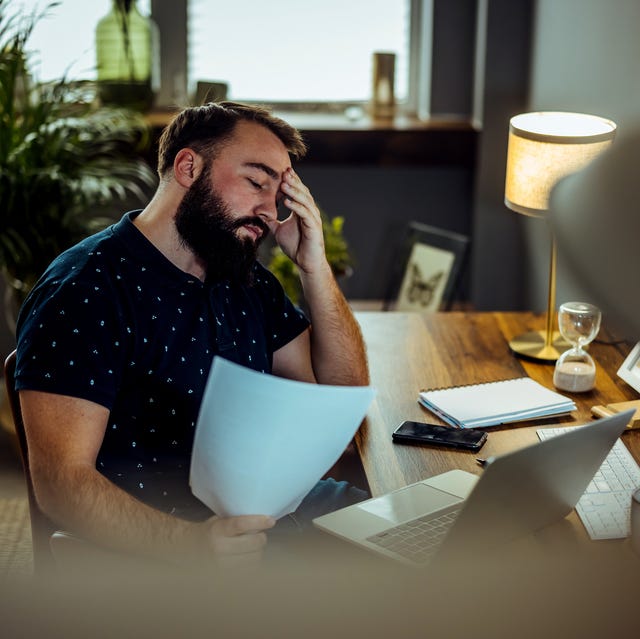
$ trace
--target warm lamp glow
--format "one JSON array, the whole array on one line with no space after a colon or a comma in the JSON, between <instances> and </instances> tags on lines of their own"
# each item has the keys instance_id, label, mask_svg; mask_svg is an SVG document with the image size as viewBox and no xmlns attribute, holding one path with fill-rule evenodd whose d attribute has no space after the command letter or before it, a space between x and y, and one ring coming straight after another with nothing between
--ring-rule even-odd
<instances>
[{"instance_id":1,"label":"warm lamp glow","mask_svg":"<svg viewBox=\"0 0 640 639\"><path fill-rule=\"evenodd\" d=\"M593 115L559 112L524 113L512 118L510 124L505 191L505 203L510 209L523 214L538 216L548 211L549 196L552 189L560 179L583 168L611 144L617 126L609 120Z\"/></svg>"},{"instance_id":2,"label":"warm lamp glow","mask_svg":"<svg viewBox=\"0 0 640 639\"><path fill-rule=\"evenodd\" d=\"M510 122L504 201L507 207L519 213L540 217L548 211L551 191L560 179L581 170L604 151L611 144L617 127L612 121L593 115L562 112L538 112L518 115L512 118ZM555 361L563 350L570 347L553 328L555 320L556 243L552 234L551 241L548 299L545 330L526 333L511 340L510 347L516 353L538 360Z\"/></svg>"}]
</instances>

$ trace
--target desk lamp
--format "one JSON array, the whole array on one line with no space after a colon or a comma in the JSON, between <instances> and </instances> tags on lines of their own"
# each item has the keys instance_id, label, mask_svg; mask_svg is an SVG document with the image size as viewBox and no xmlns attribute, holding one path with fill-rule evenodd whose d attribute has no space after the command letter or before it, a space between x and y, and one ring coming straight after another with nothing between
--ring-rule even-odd
<instances>
[{"instance_id":1,"label":"desk lamp","mask_svg":"<svg viewBox=\"0 0 640 639\"><path fill-rule=\"evenodd\" d=\"M583 168L610 145L615 134L616 126L612 121L593 115L564 112L537 112L517 115L510 122L505 189L505 205L513 211L535 217L545 217L549 207L549 195L555 184L562 178ZM526 333L511 340L510 347L515 353L534 359L554 362L562 352L570 347L554 329L555 318L556 266L557 251L555 237L551 232L551 245L547 310L545 330Z\"/></svg>"}]
</instances>

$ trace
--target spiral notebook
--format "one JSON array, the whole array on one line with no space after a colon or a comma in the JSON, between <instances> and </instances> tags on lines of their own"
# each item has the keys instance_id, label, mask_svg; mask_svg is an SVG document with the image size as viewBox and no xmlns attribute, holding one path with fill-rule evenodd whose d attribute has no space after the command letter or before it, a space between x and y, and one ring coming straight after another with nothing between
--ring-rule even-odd
<instances>
[{"instance_id":1,"label":"spiral notebook","mask_svg":"<svg viewBox=\"0 0 640 639\"><path fill-rule=\"evenodd\" d=\"M430 389L419 391L419 402L425 407L450 425L462 428L480 428L521 421L565 414L575 410L575 403L569 398L549 389L528 377L439 389Z\"/></svg>"}]
</instances>

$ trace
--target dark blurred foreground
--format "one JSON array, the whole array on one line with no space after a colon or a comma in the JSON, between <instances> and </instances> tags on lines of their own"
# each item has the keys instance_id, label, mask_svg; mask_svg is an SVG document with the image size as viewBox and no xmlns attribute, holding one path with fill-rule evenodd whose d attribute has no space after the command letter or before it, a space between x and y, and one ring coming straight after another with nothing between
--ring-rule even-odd
<instances>
[{"instance_id":1,"label":"dark blurred foreground","mask_svg":"<svg viewBox=\"0 0 640 639\"><path fill-rule=\"evenodd\" d=\"M202 565L191 569L154 565L133 559L83 561L54 576L0 584L0 629L3 637L81 638L123 637L150 638L205 636L212 637L302 637L306 638L365 637L372 639L395 637L485 637L622 638L640 636L640 558L632 552L629 541L576 543L566 521L531 538L481 557L453 560L422 570L410 569L365 553L343 542L320 535L302 549L271 550L259 565L228 567Z\"/></svg>"}]
</instances>

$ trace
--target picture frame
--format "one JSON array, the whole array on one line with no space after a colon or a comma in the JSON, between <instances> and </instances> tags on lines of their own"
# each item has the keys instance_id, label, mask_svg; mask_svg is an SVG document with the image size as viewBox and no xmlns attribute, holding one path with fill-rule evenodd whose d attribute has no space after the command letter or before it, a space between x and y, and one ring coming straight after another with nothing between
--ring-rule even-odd
<instances>
[{"instance_id":1,"label":"picture frame","mask_svg":"<svg viewBox=\"0 0 640 639\"><path fill-rule=\"evenodd\" d=\"M618 370L617 375L633 388L640 393L640 342L637 342Z\"/></svg>"},{"instance_id":2,"label":"picture frame","mask_svg":"<svg viewBox=\"0 0 640 639\"><path fill-rule=\"evenodd\" d=\"M451 309L466 259L470 242L468 236L417 222L409 222L395 261L396 267L391 277L384 303L384 310L431 312Z\"/></svg>"}]
</instances>

